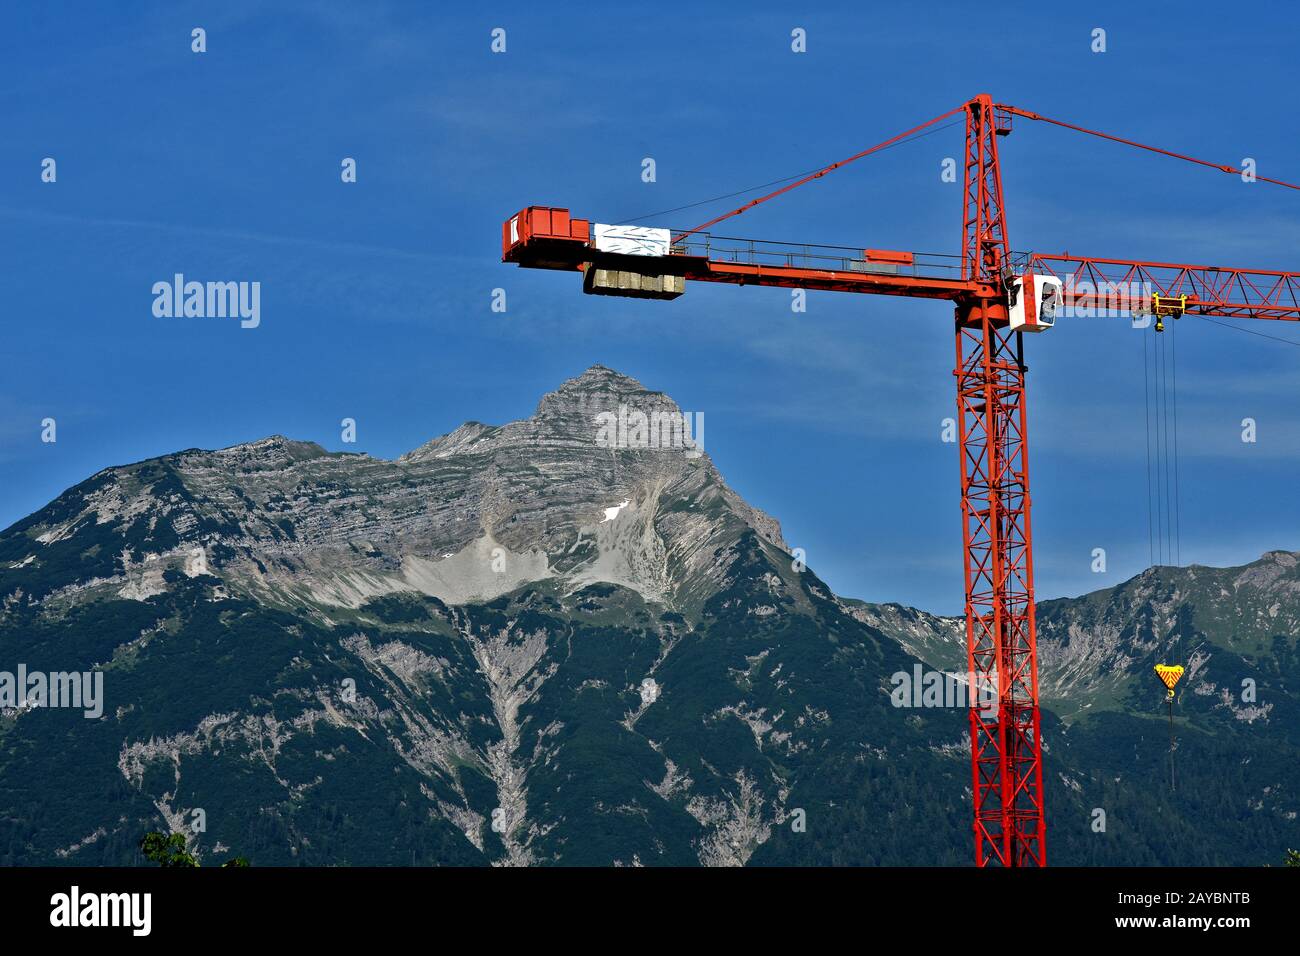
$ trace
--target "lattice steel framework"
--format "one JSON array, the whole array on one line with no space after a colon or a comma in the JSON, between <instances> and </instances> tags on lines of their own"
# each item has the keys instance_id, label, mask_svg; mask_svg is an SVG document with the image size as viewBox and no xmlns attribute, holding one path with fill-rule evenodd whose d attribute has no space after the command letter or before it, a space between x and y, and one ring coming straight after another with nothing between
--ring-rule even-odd
<instances>
[{"instance_id":1,"label":"lattice steel framework","mask_svg":"<svg viewBox=\"0 0 1300 956\"><path fill-rule=\"evenodd\" d=\"M1043 866L1046 862L1030 513L1024 367L1021 333L1008 330L1005 300L958 301L956 313L956 369L964 559L966 632L972 689L996 699L996 706L972 706L969 712L972 758L975 855L976 865ZM991 100L983 95L968 103L963 234L963 278L999 283L1010 258L997 150L997 121Z\"/></svg>"}]
</instances>

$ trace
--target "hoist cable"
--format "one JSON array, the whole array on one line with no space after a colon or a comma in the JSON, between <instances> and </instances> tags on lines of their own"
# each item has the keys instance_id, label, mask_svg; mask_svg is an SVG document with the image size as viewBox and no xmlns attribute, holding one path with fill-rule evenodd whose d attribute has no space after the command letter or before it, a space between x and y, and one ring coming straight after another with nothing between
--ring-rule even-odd
<instances>
[{"instance_id":1,"label":"hoist cable","mask_svg":"<svg viewBox=\"0 0 1300 956\"><path fill-rule=\"evenodd\" d=\"M1146 454L1146 470L1149 553L1149 566L1155 567L1155 543L1153 519L1152 486L1150 387L1150 376L1148 354L1148 336L1142 334L1143 350L1145 424Z\"/></svg>"},{"instance_id":2,"label":"hoist cable","mask_svg":"<svg viewBox=\"0 0 1300 956\"><path fill-rule=\"evenodd\" d=\"M1255 335L1288 345L1300 346L1300 341L1290 339L1223 322L1214 319L1203 315L1194 315L1198 319L1223 328Z\"/></svg>"},{"instance_id":3,"label":"hoist cable","mask_svg":"<svg viewBox=\"0 0 1300 956\"><path fill-rule=\"evenodd\" d=\"M1171 332L1170 346L1171 352L1172 381L1173 425L1174 473L1175 553L1175 566L1181 566L1181 509L1179 445L1178 441L1177 386L1176 323L1175 331Z\"/></svg>"},{"instance_id":4,"label":"hoist cable","mask_svg":"<svg viewBox=\"0 0 1300 956\"><path fill-rule=\"evenodd\" d=\"M1165 337L1161 335L1160 342L1161 391L1162 410L1161 414L1165 432L1165 564L1174 564L1174 524L1171 518L1171 500L1169 474L1169 349L1165 342Z\"/></svg>"},{"instance_id":5,"label":"hoist cable","mask_svg":"<svg viewBox=\"0 0 1300 956\"><path fill-rule=\"evenodd\" d=\"M675 236L676 241L703 230L733 216L741 214L754 207L792 190L806 183L823 176L855 161L898 144L966 109L970 106L969 101L943 114L874 146L818 170L776 190Z\"/></svg>"},{"instance_id":6,"label":"hoist cable","mask_svg":"<svg viewBox=\"0 0 1300 956\"><path fill-rule=\"evenodd\" d=\"M995 104L995 108L1035 121L1039 121L1101 138L1125 145L1218 170L1227 174L1242 175L1248 171L1240 167L1203 160L1183 154L1068 123L1005 104ZM1257 175L1252 172L1253 179L1293 189L1300 190L1300 185Z\"/></svg>"},{"instance_id":7,"label":"hoist cable","mask_svg":"<svg viewBox=\"0 0 1300 956\"><path fill-rule=\"evenodd\" d=\"M814 169L773 180L768 182L706 199L636 217L616 220L614 224L625 225L659 217L741 196L762 189L810 176L824 167ZM964 120L958 120L900 140L875 151L882 152L887 149L906 144L962 124Z\"/></svg>"}]
</instances>

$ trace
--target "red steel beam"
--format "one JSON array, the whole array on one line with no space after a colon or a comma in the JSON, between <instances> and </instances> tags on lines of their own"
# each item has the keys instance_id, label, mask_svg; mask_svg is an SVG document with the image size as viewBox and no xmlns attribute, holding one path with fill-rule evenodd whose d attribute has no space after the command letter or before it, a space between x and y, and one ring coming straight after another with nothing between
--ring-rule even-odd
<instances>
[{"instance_id":1,"label":"red steel beam","mask_svg":"<svg viewBox=\"0 0 1300 956\"><path fill-rule=\"evenodd\" d=\"M974 302L958 302L956 317L956 375L960 452L966 623L969 671L977 687L997 690L997 708L970 707L975 855L976 866L1046 866L1040 718L1038 690L1025 391L1022 334L1008 329L1005 293ZM997 146L996 120L991 98L984 94L968 103L962 250L964 277L999 284L1010 257Z\"/></svg>"},{"instance_id":2,"label":"red steel beam","mask_svg":"<svg viewBox=\"0 0 1300 956\"><path fill-rule=\"evenodd\" d=\"M968 666L976 691L995 691L996 707L973 707L968 711L971 737L975 852L976 866L1044 866L1046 862L1028 467L1026 397L1020 335L998 323L998 306L987 302L957 319L957 378Z\"/></svg>"},{"instance_id":3,"label":"red steel beam","mask_svg":"<svg viewBox=\"0 0 1300 956\"><path fill-rule=\"evenodd\" d=\"M1105 314L1102 309L1123 312L1151 308L1153 294L1169 300L1187 296L1185 311L1189 314L1224 317L1300 321L1300 273L1059 255L1032 254L1027 259L1027 271L1057 276L1064 282L1065 304L1095 314Z\"/></svg>"}]
</instances>

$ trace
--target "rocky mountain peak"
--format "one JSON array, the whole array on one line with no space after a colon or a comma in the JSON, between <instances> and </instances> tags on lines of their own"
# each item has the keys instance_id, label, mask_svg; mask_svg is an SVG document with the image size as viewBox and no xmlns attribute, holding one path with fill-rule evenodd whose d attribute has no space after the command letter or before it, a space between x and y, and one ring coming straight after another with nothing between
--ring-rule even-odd
<instances>
[{"instance_id":1,"label":"rocky mountain peak","mask_svg":"<svg viewBox=\"0 0 1300 956\"><path fill-rule=\"evenodd\" d=\"M593 365L579 375L563 382L552 394L566 395L571 394L596 392L633 393L648 392L645 386L634 378L598 363Z\"/></svg>"},{"instance_id":2,"label":"rocky mountain peak","mask_svg":"<svg viewBox=\"0 0 1300 956\"><path fill-rule=\"evenodd\" d=\"M594 365L578 377L566 381L557 389L544 395L538 405L531 421L542 433L556 438L589 441L595 440L602 423L625 421L630 417L635 421L642 415L648 423L652 417L681 416L682 411L675 401L662 392L649 390L637 380L601 365ZM637 445L634 440L629 447Z\"/></svg>"}]
</instances>

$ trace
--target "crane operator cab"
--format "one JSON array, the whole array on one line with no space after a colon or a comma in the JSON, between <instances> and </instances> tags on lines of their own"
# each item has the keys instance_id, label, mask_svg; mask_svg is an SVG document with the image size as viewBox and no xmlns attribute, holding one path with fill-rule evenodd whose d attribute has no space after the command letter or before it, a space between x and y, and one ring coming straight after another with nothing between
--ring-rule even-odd
<instances>
[{"instance_id":1,"label":"crane operator cab","mask_svg":"<svg viewBox=\"0 0 1300 956\"><path fill-rule=\"evenodd\" d=\"M1059 278L1049 275L1026 273L1011 280L1008 288L1009 324L1012 329L1027 332L1040 332L1053 326L1063 302L1063 285Z\"/></svg>"}]
</instances>

